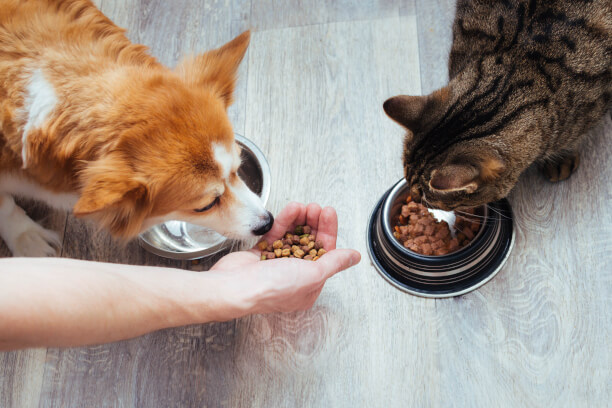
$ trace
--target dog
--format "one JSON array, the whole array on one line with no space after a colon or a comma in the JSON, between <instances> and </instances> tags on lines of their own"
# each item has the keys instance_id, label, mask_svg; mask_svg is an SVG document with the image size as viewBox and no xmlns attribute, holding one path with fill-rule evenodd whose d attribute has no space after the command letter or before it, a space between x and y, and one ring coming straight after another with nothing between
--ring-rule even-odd
<instances>
[{"instance_id":1,"label":"dog","mask_svg":"<svg viewBox=\"0 0 612 408\"><path fill-rule=\"evenodd\" d=\"M251 39L248 31L219 48L197 56L186 57L172 70L162 65L148 53L146 46L130 43L125 34L88 0L0 0L0 235L14 256L54 256L59 245L58 235L33 222L15 203L13 196L23 196L44 201L52 207L72 210L76 217L89 218L116 237L129 239L156 224L169 220L180 220L211 228L228 237L242 239L262 235L270 229L274 220L257 197L236 174L242 160L226 110L232 101L238 67Z\"/></svg>"}]
</instances>

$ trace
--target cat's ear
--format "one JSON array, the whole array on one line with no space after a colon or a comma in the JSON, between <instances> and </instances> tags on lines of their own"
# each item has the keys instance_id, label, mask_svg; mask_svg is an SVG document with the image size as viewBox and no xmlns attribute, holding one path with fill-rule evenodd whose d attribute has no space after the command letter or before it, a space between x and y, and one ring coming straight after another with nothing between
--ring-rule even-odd
<instances>
[{"instance_id":1,"label":"cat's ear","mask_svg":"<svg viewBox=\"0 0 612 408\"><path fill-rule=\"evenodd\" d=\"M430 189L441 192L449 192L464 191L468 193L472 193L477 190L478 186L477 180L479 174L478 170L474 166L468 165L452 164L433 170L429 183Z\"/></svg>"},{"instance_id":2,"label":"cat's ear","mask_svg":"<svg viewBox=\"0 0 612 408\"><path fill-rule=\"evenodd\" d=\"M226 44L219 48L195 57L188 57L182 60L177 66L175 70L190 86L207 87L214 90L224 102L227 108L232 102L238 68L246 52L250 39L250 32L246 31Z\"/></svg>"},{"instance_id":3,"label":"cat's ear","mask_svg":"<svg viewBox=\"0 0 612 408\"><path fill-rule=\"evenodd\" d=\"M428 114L433 113L441 108L445 104L449 97L449 89L448 86L436 91L429 95L423 96L417 96L401 95L390 98L384 102L383 107L386 114L392 119L401 125L414 132L419 130L424 123Z\"/></svg>"},{"instance_id":4,"label":"cat's ear","mask_svg":"<svg viewBox=\"0 0 612 408\"><path fill-rule=\"evenodd\" d=\"M462 191L468 193L473 193L483 184L499 177L504 168L503 162L497 158L487 158L479 161L478 165L466 164L453 164L445 165L433 171L429 183L429 187L434 191L448 193Z\"/></svg>"}]
</instances>

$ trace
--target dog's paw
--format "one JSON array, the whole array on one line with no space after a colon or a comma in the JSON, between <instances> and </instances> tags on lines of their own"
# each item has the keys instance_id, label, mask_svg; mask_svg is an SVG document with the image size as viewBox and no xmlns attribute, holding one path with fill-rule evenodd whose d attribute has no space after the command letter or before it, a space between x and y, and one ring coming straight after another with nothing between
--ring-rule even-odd
<instances>
[{"instance_id":1,"label":"dog's paw","mask_svg":"<svg viewBox=\"0 0 612 408\"><path fill-rule=\"evenodd\" d=\"M580 162L579 152L572 152L556 160L548 162L541 166L541 170L545 177L551 182L559 182L568 179L575 171L578 167Z\"/></svg>"},{"instance_id":2,"label":"dog's paw","mask_svg":"<svg viewBox=\"0 0 612 408\"><path fill-rule=\"evenodd\" d=\"M15 241L11 243L7 242L8 245L15 257L47 257L56 256L61 245L61 241L59 236L56 232L46 229L33 222L29 227L15 237Z\"/></svg>"}]
</instances>

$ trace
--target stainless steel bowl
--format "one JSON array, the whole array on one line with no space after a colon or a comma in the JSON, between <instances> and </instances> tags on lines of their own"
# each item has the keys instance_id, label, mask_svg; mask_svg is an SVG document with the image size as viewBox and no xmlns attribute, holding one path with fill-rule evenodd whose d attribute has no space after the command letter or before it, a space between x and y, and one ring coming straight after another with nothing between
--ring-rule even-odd
<instances>
[{"instance_id":1,"label":"stainless steel bowl","mask_svg":"<svg viewBox=\"0 0 612 408\"><path fill-rule=\"evenodd\" d=\"M403 178L386 192L374 208L368 224L367 237L368 251L374 265L383 278L396 287L411 294L426 297L437 298L457 296L475 290L493 278L505 263L514 243L514 233L511 208L507 200L502 200L477 209L477 214L483 217L482 225L478 233L468 245L457 251L441 256L425 256L409 250L399 243L393 235L393 220L409 191L409 186Z\"/></svg>"},{"instance_id":2,"label":"stainless steel bowl","mask_svg":"<svg viewBox=\"0 0 612 408\"><path fill-rule=\"evenodd\" d=\"M168 221L153 227L139 235L139 242L142 247L151 252L160 256L175 259L187 260L205 258L229 247L232 241L210 229L180 221ZM267 160L259 148L248 139L236 133L235 137L236 141L242 149L241 155L242 161L238 174L250 189L261 197L263 203L266 204L270 194L270 170Z\"/></svg>"}]
</instances>

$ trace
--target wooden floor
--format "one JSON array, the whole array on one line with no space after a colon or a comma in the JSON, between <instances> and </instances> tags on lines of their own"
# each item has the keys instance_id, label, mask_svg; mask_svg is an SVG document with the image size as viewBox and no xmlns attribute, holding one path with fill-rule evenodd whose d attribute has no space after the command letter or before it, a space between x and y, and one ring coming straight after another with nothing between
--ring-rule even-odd
<instances>
[{"instance_id":1,"label":"wooden floor","mask_svg":"<svg viewBox=\"0 0 612 408\"><path fill-rule=\"evenodd\" d=\"M604 407L612 401L612 295L612 120L609 115L585 142L580 170L568 181L551 186L531 168L510 196L516 219L517 242L508 262L496 278L477 291L454 299L428 300L403 294L381 279L366 256L365 230L369 213L382 193L402 176L401 153L402 131L384 116L381 106L384 99L397 93L425 94L444 84L454 4L453 0L170 0L96 0L101 9L119 25L127 28L131 39L151 46L152 53L171 66L185 52L197 52L218 46L248 27L253 30L251 46L241 70L241 78L231 115L236 131L256 142L268 157L273 177L269 208L275 213L291 200L336 206L340 220L339 246L357 248L364 256L362 264L330 280L313 310L286 315L253 316L230 322L172 329L114 344L74 349L40 349L0 354L0 407L179 407L499 407ZM62 256L126 263L194 267L187 263L167 261L144 252L136 243L123 249L87 224L32 203L25 203L28 213L65 237Z\"/></svg>"}]
</instances>

